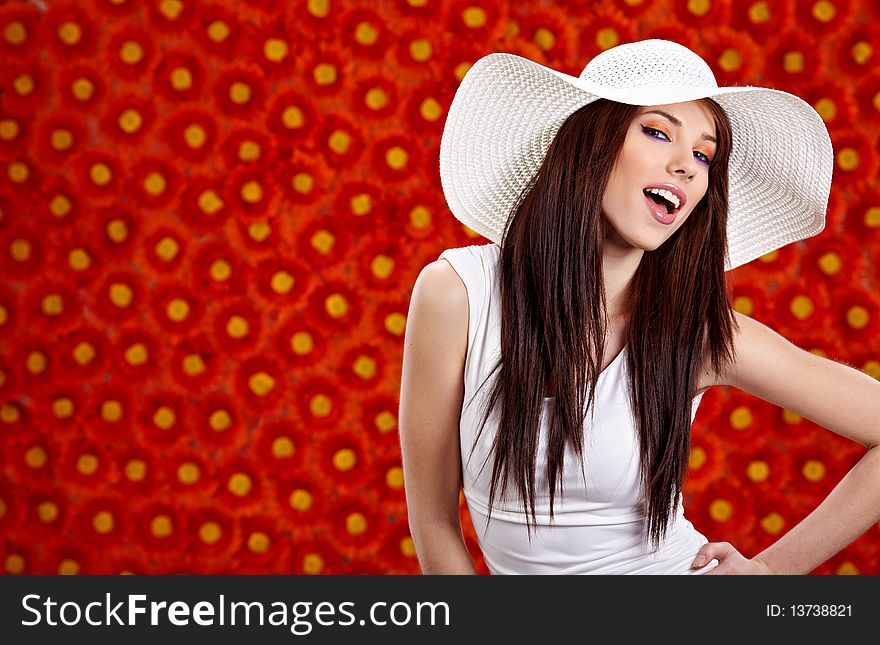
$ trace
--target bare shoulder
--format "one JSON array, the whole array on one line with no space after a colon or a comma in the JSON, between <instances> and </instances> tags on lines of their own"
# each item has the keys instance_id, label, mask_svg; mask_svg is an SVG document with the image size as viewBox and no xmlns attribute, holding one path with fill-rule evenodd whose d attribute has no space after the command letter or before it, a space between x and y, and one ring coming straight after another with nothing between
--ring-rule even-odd
<instances>
[{"instance_id":1,"label":"bare shoulder","mask_svg":"<svg viewBox=\"0 0 880 645\"><path fill-rule=\"evenodd\" d=\"M756 359L760 360L760 351L778 352L783 348L778 342L774 343L772 336L775 332L764 324L746 315L734 310L733 313L736 324L733 329L734 361L720 374L713 369L711 363L711 357L704 342L703 362L698 381L697 394L703 392L716 385L728 385L739 387L736 383L741 383L739 376L746 372L753 372L760 367L760 363L755 363ZM779 340L787 341L777 334ZM763 348L756 352L757 347Z\"/></svg>"},{"instance_id":2,"label":"bare shoulder","mask_svg":"<svg viewBox=\"0 0 880 645\"><path fill-rule=\"evenodd\" d=\"M734 359L721 374L716 374L716 384L733 386L754 393L755 389L761 390L768 373L768 365L801 357L810 354L795 345L767 325L741 312L734 311L735 324L733 332Z\"/></svg>"},{"instance_id":3,"label":"bare shoulder","mask_svg":"<svg viewBox=\"0 0 880 645\"><path fill-rule=\"evenodd\" d=\"M410 308L410 315L415 314L423 319L421 331L433 341L443 345L448 349L455 350L455 356L463 359L467 350L467 337L469 310L468 295L464 282L449 262L443 258L430 263L423 268L416 281L413 291Z\"/></svg>"},{"instance_id":4,"label":"bare shoulder","mask_svg":"<svg viewBox=\"0 0 880 645\"><path fill-rule=\"evenodd\" d=\"M459 377L463 372L465 355L467 351L469 306L466 285L448 261L440 259L428 264L422 269L414 285L408 313L405 347L412 353L416 352L426 360L433 362L438 376L453 369Z\"/></svg>"}]
</instances>

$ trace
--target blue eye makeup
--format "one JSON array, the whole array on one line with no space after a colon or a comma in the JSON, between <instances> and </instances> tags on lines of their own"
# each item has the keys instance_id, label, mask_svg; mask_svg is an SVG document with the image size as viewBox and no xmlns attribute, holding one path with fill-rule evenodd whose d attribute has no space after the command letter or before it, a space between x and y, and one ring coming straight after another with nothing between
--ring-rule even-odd
<instances>
[{"instance_id":1,"label":"blue eye makeup","mask_svg":"<svg viewBox=\"0 0 880 645\"><path fill-rule=\"evenodd\" d=\"M646 135L656 139L667 140L669 140L667 135L663 131L658 129L645 126L640 126L642 130ZM700 155L700 159L706 166L710 165L711 161L708 156L701 152L696 151L695 155L696 154ZM652 133L658 133L663 136L664 139L662 139L654 134Z\"/></svg>"}]
</instances>

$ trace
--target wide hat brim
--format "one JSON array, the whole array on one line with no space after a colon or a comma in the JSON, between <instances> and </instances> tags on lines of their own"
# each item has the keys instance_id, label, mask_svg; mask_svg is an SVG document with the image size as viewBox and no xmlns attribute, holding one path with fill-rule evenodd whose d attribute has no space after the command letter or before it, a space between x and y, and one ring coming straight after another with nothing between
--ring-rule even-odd
<instances>
[{"instance_id":1,"label":"wide hat brim","mask_svg":"<svg viewBox=\"0 0 880 645\"><path fill-rule=\"evenodd\" d=\"M613 86L559 72L518 55L495 52L479 59L465 75L451 103L441 140L439 162L442 189L453 216L479 234L498 244L502 238L507 215L525 186L534 177L558 129L570 114L589 102L602 98L628 104L648 106L711 98L721 105L731 121L733 138L729 164L728 252L725 270L729 270L794 241L810 237L823 230L833 167L833 149L827 129L820 115L802 99L785 91L749 86L716 87L714 80L693 84L661 82L630 87ZM669 41L642 41L665 44L685 48Z\"/></svg>"}]
</instances>

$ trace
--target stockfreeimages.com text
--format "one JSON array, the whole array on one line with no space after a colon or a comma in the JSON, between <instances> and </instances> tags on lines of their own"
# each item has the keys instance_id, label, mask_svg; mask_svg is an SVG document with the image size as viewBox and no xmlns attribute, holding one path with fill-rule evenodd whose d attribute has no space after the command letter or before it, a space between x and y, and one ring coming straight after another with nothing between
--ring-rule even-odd
<instances>
[{"instance_id":1,"label":"stockfreeimages.com text","mask_svg":"<svg viewBox=\"0 0 880 645\"><path fill-rule=\"evenodd\" d=\"M43 600L39 594L27 594L22 599L22 607L35 618L30 621L22 620L22 626L38 626L42 621L51 626L72 626L84 623L94 626L118 625L123 626L138 626L138 616L149 616L149 624L153 626L167 623L176 626L188 626L191 620L199 626L225 625L288 626L294 635L306 635L311 632L315 623L322 626L358 626L450 625L450 609L446 602L375 602L370 605L367 618L358 619L349 609L354 608L355 602L340 603L303 601L289 605L279 601L270 603L268 614L263 602L227 602L224 595L220 595L217 603L199 601L192 606L187 602L148 601L145 594L130 594L116 604L107 592L105 602L93 601L82 607L75 601L56 602L50 595ZM120 617L120 613L127 617L127 622Z\"/></svg>"}]
</instances>

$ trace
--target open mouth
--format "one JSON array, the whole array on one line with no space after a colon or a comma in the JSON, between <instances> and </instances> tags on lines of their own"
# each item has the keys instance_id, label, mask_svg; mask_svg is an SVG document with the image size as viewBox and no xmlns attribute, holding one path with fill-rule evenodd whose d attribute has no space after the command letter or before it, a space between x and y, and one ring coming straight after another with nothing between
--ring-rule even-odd
<instances>
[{"instance_id":1,"label":"open mouth","mask_svg":"<svg viewBox=\"0 0 880 645\"><path fill-rule=\"evenodd\" d=\"M654 192L650 192L647 188L643 192L645 196L666 209L667 213L671 214L679 210L680 207L675 205L675 204L661 195Z\"/></svg>"}]
</instances>

